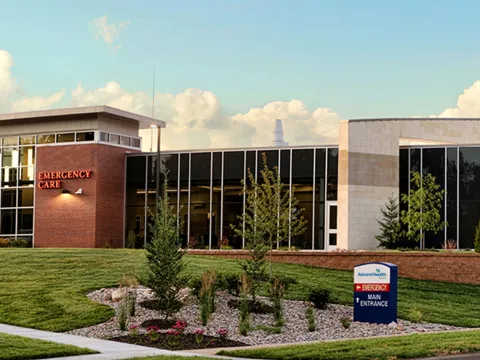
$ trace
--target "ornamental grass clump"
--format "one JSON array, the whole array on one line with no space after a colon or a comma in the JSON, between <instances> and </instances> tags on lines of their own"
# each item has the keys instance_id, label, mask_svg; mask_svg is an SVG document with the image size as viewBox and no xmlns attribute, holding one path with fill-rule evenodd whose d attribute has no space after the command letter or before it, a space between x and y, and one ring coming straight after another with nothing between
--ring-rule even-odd
<instances>
[{"instance_id":1,"label":"ornamental grass clump","mask_svg":"<svg viewBox=\"0 0 480 360\"><path fill-rule=\"evenodd\" d=\"M306 309L305 314L305 316L307 320L308 326L308 331L310 332L314 332L316 329L316 321L315 317L314 308L311 306L310 306Z\"/></svg>"},{"instance_id":2,"label":"ornamental grass clump","mask_svg":"<svg viewBox=\"0 0 480 360\"><path fill-rule=\"evenodd\" d=\"M243 272L241 279L241 284L239 288L240 299L239 314L239 330L241 335L247 336L250 329L250 325L249 304L248 296L251 290L250 287L251 285L250 280L247 274Z\"/></svg>"},{"instance_id":3,"label":"ornamental grass clump","mask_svg":"<svg viewBox=\"0 0 480 360\"><path fill-rule=\"evenodd\" d=\"M125 289L124 296L126 297L127 305L127 311L130 318L135 316L137 297L137 288L139 284L138 278L133 274L124 274L124 275L120 283L120 288Z\"/></svg>"},{"instance_id":4,"label":"ornamental grass clump","mask_svg":"<svg viewBox=\"0 0 480 360\"><path fill-rule=\"evenodd\" d=\"M275 277L270 287L269 291L270 299L271 299L274 311L274 318L276 322L276 327L281 327L285 324L284 315L284 311L282 301L285 291L285 286L278 277Z\"/></svg>"},{"instance_id":5,"label":"ornamental grass clump","mask_svg":"<svg viewBox=\"0 0 480 360\"><path fill-rule=\"evenodd\" d=\"M127 330L128 322L128 300L125 294L122 297L122 298L118 304L116 311L117 313L117 318L119 326L119 328L122 332Z\"/></svg>"},{"instance_id":6,"label":"ornamental grass clump","mask_svg":"<svg viewBox=\"0 0 480 360\"><path fill-rule=\"evenodd\" d=\"M207 270L202 274L201 283L201 287L199 295L200 307L200 315L203 326L206 326L209 320L211 315L215 309L215 292L216 288L217 274L215 270Z\"/></svg>"}]
</instances>

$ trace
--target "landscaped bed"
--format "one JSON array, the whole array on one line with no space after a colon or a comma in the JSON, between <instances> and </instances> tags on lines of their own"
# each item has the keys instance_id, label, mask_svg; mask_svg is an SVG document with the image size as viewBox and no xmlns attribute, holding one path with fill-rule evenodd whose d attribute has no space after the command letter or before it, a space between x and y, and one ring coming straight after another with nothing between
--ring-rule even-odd
<instances>
[{"instance_id":1,"label":"landscaped bed","mask_svg":"<svg viewBox=\"0 0 480 360\"><path fill-rule=\"evenodd\" d=\"M0 360L15 360L38 359L61 357L91 354L95 354L95 352L88 349L79 348L74 346L59 344L40 340L32 339L0 333Z\"/></svg>"},{"instance_id":2,"label":"landscaped bed","mask_svg":"<svg viewBox=\"0 0 480 360\"><path fill-rule=\"evenodd\" d=\"M87 328L74 330L68 333L76 335L99 338L106 338L118 341L173 350L196 349L250 345L292 343L302 341L308 341L392 335L420 332L443 331L457 329L451 326L427 323L412 323L408 321L399 320L398 324L384 325L361 323L351 323L349 328L345 329L341 322L341 318L352 320L353 312L351 307L333 304L328 306L325 310L315 309L315 315L317 326L317 330L309 333L306 319L304 315L308 305L306 301L283 300L283 305L285 309L285 325L281 328L275 328L273 315L269 313L257 314L251 314L252 322L252 329L246 337L239 333L239 311L228 305L235 297L225 292L219 292L216 296L216 310L206 326L202 326L200 319L198 301L193 295L184 300L186 304L178 314L177 318L185 323L185 327L179 335L168 335L167 332L175 323L165 323L161 318L160 313L154 310L145 308L144 304L150 307L153 298L149 289L139 288L135 316L130 319L129 327L135 331L119 331L119 318L115 317L104 323ZM87 294L90 299L117 309L121 303L112 301L112 292L117 289L103 289ZM221 341L217 333L223 329L228 330L227 340ZM151 333L158 338L154 342L148 334L152 325L159 329ZM269 299L260 296L259 301L265 304L269 304ZM197 337L193 334L199 331L204 332L202 336Z\"/></svg>"},{"instance_id":3,"label":"landscaped bed","mask_svg":"<svg viewBox=\"0 0 480 360\"><path fill-rule=\"evenodd\" d=\"M480 331L463 331L458 332L435 334L418 334L378 339L369 339L329 342L311 344L258 349L227 351L221 351L218 355L260 359L270 359L287 360L291 359L304 360L373 360L408 359L468 353L480 351Z\"/></svg>"}]
</instances>

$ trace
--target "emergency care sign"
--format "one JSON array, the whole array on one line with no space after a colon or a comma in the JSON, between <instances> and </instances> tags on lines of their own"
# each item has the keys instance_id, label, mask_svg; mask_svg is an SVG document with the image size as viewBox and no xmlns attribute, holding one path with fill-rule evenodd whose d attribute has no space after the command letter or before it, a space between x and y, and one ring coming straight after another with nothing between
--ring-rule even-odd
<instances>
[{"instance_id":1,"label":"emergency care sign","mask_svg":"<svg viewBox=\"0 0 480 360\"><path fill-rule=\"evenodd\" d=\"M377 262L375 263L368 263L359 265L354 268L354 321L383 324L388 324L392 322L397 322L397 302L398 268L395 264Z\"/></svg>"}]
</instances>

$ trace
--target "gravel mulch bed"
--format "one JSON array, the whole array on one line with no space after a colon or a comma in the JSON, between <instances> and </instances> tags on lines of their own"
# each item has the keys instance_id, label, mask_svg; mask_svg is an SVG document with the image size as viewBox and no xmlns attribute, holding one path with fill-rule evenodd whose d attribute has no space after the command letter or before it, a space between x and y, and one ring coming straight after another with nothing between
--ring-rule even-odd
<instances>
[{"instance_id":1,"label":"gravel mulch bed","mask_svg":"<svg viewBox=\"0 0 480 360\"><path fill-rule=\"evenodd\" d=\"M435 332L460 329L461 328L446 325L427 323L413 323L399 319L398 324L384 325L352 322L349 329L345 329L340 322L341 318L353 319L353 308L348 306L330 304L326 310L315 310L315 315L317 326L316 331L308 332L305 311L308 306L307 302L287 300L283 300L285 324L280 334L274 334L260 330L249 331L248 336L242 336L238 331L238 310L229 306L228 301L236 298L224 292L216 294L216 311L212 316L207 326L203 327L199 318L198 306L195 299L188 298L182 310L177 314L177 318L187 323L186 333L192 333L201 328L205 331L205 337L209 336L216 337L217 329L224 328L229 330L228 340L251 345L290 343L305 341L319 341L333 339L343 339L393 335L411 333ZM119 330L117 318L112 318L107 322L86 328L76 329L67 333L101 339L110 338L121 338L129 334ZM157 311L144 308L139 305L142 301L148 301L153 299L150 289L140 287L138 291L138 299L136 309L136 316L130 319L130 324L140 325L162 317ZM116 289L100 289L87 295L91 300L115 308L119 305L111 301L111 294ZM273 314L251 314L251 321L252 327L261 325L266 326L274 326ZM268 299L260 298L263 302L268 303ZM146 332L142 328L139 333Z\"/></svg>"}]
</instances>

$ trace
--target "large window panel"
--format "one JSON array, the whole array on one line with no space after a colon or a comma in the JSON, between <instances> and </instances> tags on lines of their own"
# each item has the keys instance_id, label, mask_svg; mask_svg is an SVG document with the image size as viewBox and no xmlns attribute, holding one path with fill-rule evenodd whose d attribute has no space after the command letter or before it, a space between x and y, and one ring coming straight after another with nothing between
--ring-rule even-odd
<instances>
[{"instance_id":1,"label":"large window panel","mask_svg":"<svg viewBox=\"0 0 480 360\"><path fill-rule=\"evenodd\" d=\"M211 152L206 153L195 153L191 154L190 209L190 237L191 241L190 246L196 248L204 249L209 247L210 212L210 188L211 166Z\"/></svg>"},{"instance_id":2,"label":"large window panel","mask_svg":"<svg viewBox=\"0 0 480 360\"><path fill-rule=\"evenodd\" d=\"M409 149L401 149L399 152L399 190L398 199L400 211L408 210L408 205L403 203L401 199L403 194L408 195L409 189L410 170L409 169Z\"/></svg>"},{"instance_id":3,"label":"large window panel","mask_svg":"<svg viewBox=\"0 0 480 360\"><path fill-rule=\"evenodd\" d=\"M2 152L2 166L5 167L17 167L19 164L19 149L15 147L11 147L9 148L4 148Z\"/></svg>"},{"instance_id":4,"label":"large window panel","mask_svg":"<svg viewBox=\"0 0 480 360\"><path fill-rule=\"evenodd\" d=\"M127 169L126 176L126 205L141 206L145 206L145 194L146 172L146 156L132 156L126 158L126 165Z\"/></svg>"},{"instance_id":5,"label":"large window panel","mask_svg":"<svg viewBox=\"0 0 480 360\"><path fill-rule=\"evenodd\" d=\"M423 158L422 156L423 175L431 174L435 178L435 182L440 185L440 189L445 190L445 148L438 148L426 149L428 148L422 150ZM445 233L443 229L437 233L429 232L425 232L425 249L437 249L441 248L445 241ZM444 201L442 201L442 205L440 210L441 222L445 221L445 212Z\"/></svg>"},{"instance_id":6,"label":"large window panel","mask_svg":"<svg viewBox=\"0 0 480 360\"><path fill-rule=\"evenodd\" d=\"M16 187L18 183L17 184L18 176L18 168L13 168L9 167L11 168L2 168L2 187Z\"/></svg>"},{"instance_id":7,"label":"large window panel","mask_svg":"<svg viewBox=\"0 0 480 360\"><path fill-rule=\"evenodd\" d=\"M222 152L213 152L212 175L213 173L212 183L213 187L212 192L212 207L211 230L211 247L215 249L215 248L219 248L220 244L221 233L221 226L222 198Z\"/></svg>"},{"instance_id":8,"label":"large window panel","mask_svg":"<svg viewBox=\"0 0 480 360\"><path fill-rule=\"evenodd\" d=\"M460 212L459 235L459 248L473 248L475 229L480 219L480 147L461 147L459 155L459 184Z\"/></svg>"},{"instance_id":9,"label":"large window panel","mask_svg":"<svg viewBox=\"0 0 480 360\"><path fill-rule=\"evenodd\" d=\"M453 240L458 241L457 236L457 182L458 174L457 170L458 166L457 163L457 159L458 153L457 148L447 148L447 187L446 191L447 213L447 240Z\"/></svg>"},{"instance_id":10,"label":"large window panel","mask_svg":"<svg viewBox=\"0 0 480 360\"><path fill-rule=\"evenodd\" d=\"M230 246L235 249L241 249L243 246L243 241L241 236L236 235L232 229L232 225L236 226L240 226L241 222L240 218L243 214L243 189L242 180L244 176L244 151L240 151L236 152L224 152L224 196L223 219L223 232L222 245Z\"/></svg>"},{"instance_id":11,"label":"large window panel","mask_svg":"<svg viewBox=\"0 0 480 360\"><path fill-rule=\"evenodd\" d=\"M13 208L17 206L16 203L17 190L15 189L2 189L1 194L1 207L4 208Z\"/></svg>"},{"instance_id":12,"label":"large window panel","mask_svg":"<svg viewBox=\"0 0 480 360\"><path fill-rule=\"evenodd\" d=\"M295 149L292 153L292 185L295 189L295 195L299 203L298 208L292 208L292 219L296 217L299 209L304 209L303 216L306 221L306 231L301 235L292 237L291 241L291 245L300 249L312 249L313 245L312 238L313 214L313 157L314 149Z\"/></svg>"},{"instance_id":13,"label":"large window panel","mask_svg":"<svg viewBox=\"0 0 480 360\"><path fill-rule=\"evenodd\" d=\"M34 189L32 188L19 188L18 191L18 207L33 207L34 203Z\"/></svg>"},{"instance_id":14,"label":"large window panel","mask_svg":"<svg viewBox=\"0 0 480 360\"><path fill-rule=\"evenodd\" d=\"M327 177L328 175L327 196L327 201L336 201L338 197L338 149L334 148L330 148L328 151L328 170Z\"/></svg>"},{"instance_id":15,"label":"large window panel","mask_svg":"<svg viewBox=\"0 0 480 360\"><path fill-rule=\"evenodd\" d=\"M16 227L15 229L16 219L16 209L3 209L0 211L1 223L0 227L1 229L1 234L11 235L16 233Z\"/></svg>"},{"instance_id":16,"label":"large window panel","mask_svg":"<svg viewBox=\"0 0 480 360\"><path fill-rule=\"evenodd\" d=\"M24 147L20 147L20 165L23 166L31 166L35 165L35 147L33 146L22 146Z\"/></svg>"},{"instance_id":17,"label":"large window panel","mask_svg":"<svg viewBox=\"0 0 480 360\"><path fill-rule=\"evenodd\" d=\"M33 209L18 209L18 226L17 233L20 234L32 234L33 232Z\"/></svg>"},{"instance_id":18,"label":"large window panel","mask_svg":"<svg viewBox=\"0 0 480 360\"><path fill-rule=\"evenodd\" d=\"M325 250L325 193L326 188L325 184L326 168L326 149L316 149L315 172L315 231L314 250Z\"/></svg>"},{"instance_id":19,"label":"large window panel","mask_svg":"<svg viewBox=\"0 0 480 360\"><path fill-rule=\"evenodd\" d=\"M136 234L135 248L143 248L144 244L145 228L145 206L126 206L126 214L125 239L127 239L129 232L132 231Z\"/></svg>"},{"instance_id":20,"label":"large window panel","mask_svg":"<svg viewBox=\"0 0 480 360\"><path fill-rule=\"evenodd\" d=\"M188 235L189 227L189 220L188 216L189 212L189 162L190 154L186 153L180 155L180 190L179 197L180 207L179 211L180 231L180 240L183 247L189 246L189 243L193 243L193 241L189 241Z\"/></svg>"},{"instance_id":21,"label":"large window panel","mask_svg":"<svg viewBox=\"0 0 480 360\"><path fill-rule=\"evenodd\" d=\"M257 152L257 178L259 182L262 181L262 177L261 172L263 170L264 166L264 162L263 158L265 154L266 157L267 168L273 171L276 166L278 170L278 168L279 162L278 164L279 151L277 150L263 150Z\"/></svg>"}]
</instances>

